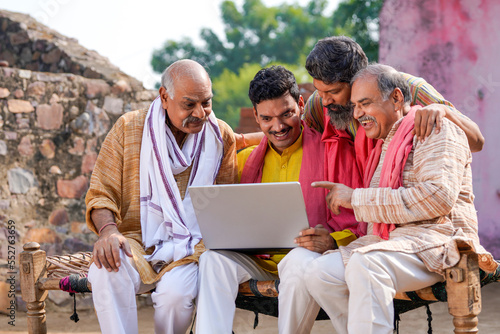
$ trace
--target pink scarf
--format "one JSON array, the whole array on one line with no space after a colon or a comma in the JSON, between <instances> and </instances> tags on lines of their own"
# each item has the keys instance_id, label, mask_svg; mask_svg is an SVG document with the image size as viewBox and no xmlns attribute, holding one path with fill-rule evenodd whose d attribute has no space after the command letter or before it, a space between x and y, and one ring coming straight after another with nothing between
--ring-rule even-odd
<instances>
[{"instance_id":1,"label":"pink scarf","mask_svg":"<svg viewBox=\"0 0 500 334\"><path fill-rule=\"evenodd\" d=\"M403 182L402 178L405 165L413 146L413 140L414 136L412 133L414 126L415 111L421 108L421 106L415 106L410 109L408 114L404 117L399 127L388 146L382 167L379 185L382 188L390 187L396 189L402 186ZM377 145L371 153L366 166L366 171L364 179L364 187L369 189L371 180L378 165L382 149L383 141L378 141ZM373 234L377 235L386 240L389 238L389 233L397 227L393 224L373 223Z\"/></svg>"},{"instance_id":2,"label":"pink scarf","mask_svg":"<svg viewBox=\"0 0 500 334\"><path fill-rule=\"evenodd\" d=\"M309 224L312 227L320 224L324 225L327 220L327 208L325 198L326 194L324 189L311 187L311 182L325 180L324 170L320 167L324 165L324 145L321 141L321 134L314 130L308 127L302 122L303 129L302 134L302 140L303 154L299 178L304 198ZM262 179L262 175L264 160L268 147L268 140L265 136L260 143L253 151L248 158L243 169L241 179L241 183L260 183ZM328 230L333 231L331 227L325 226Z\"/></svg>"},{"instance_id":3,"label":"pink scarf","mask_svg":"<svg viewBox=\"0 0 500 334\"><path fill-rule=\"evenodd\" d=\"M330 123L330 119L325 110L325 129L322 136L322 140L325 144L325 162L326 180L337 183L341 183L352 188L359 188L363 187L363 180L362 175L369 155L375 144L375 140L367 138L362 128L359 128L354 141L347 131L337 129ZM353 210L340 207L340 215L335 215L328 209L328 225L332 227L334 231L340 231L348 229L360 236L365 234L360 234L358 223L355 218Z\"/></svg>"}]
</instances>

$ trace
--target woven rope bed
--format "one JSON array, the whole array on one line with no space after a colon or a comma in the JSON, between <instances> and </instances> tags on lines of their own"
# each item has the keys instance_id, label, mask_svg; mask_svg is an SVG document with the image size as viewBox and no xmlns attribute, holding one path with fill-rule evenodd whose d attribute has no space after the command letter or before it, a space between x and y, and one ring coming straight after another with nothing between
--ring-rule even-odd
<instances>
[{"instance_id":1,"label":"woven rope bed","mask_svg":"<svg viewBox=\"0 0 500 334\"><path fill-rule=\"evenodd\" d=\"M481 309L481 287L492 282L500 281L500 267L495 274L486 274L478 268L477 256L466 247L461 250L461 260L456 266L446 270L446 281L421 290L397 294L394 302L395 310L395 329L398 329L399 315L410 310L423 306L427 306L427 320L429 324L429 333L433 333L430 323L432 319L428 305L435 302L448 302L449 313L453 316L453 321L456 333L477 333L478 315ZM91 285L87 279L87 273L91 262L92 256L90 252L84 252L67 255L47 257L44 251L40 250L40 245L34 242L24 244L24 250L20 256L22 297L27 304L28 334L47 334L45 307L44 301L49 290L61 290L73 293L80 293L91 292ZM239 308L255 312L254 329L258 324L258 314L278 316L278 308L279 280L273 281L259 281L251 280L240 285L236 305ZM317 320L329 319L322 309L318 315ZM75 305L75 312L72 316L72 320L78 321Z\"/></svg>"}]
</instances>

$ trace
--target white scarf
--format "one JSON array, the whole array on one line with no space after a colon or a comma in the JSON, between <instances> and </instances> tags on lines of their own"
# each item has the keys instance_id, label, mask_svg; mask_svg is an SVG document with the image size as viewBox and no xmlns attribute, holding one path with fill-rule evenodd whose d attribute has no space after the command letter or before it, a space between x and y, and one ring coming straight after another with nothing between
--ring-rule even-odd
<instances>
[{"instance_id":1,"label":"white scarf","mask_svg":"<svg viewBox=\"0 0 500 334\"><path fill-rule=\"evenodd\" d=\"M182 201L174 176L184 171L192 165L188 186L193 185L205 185L214 184L223 156L223 142L215 115L211 113L200 132L195 134L188 134L181 150L178 145L172 132L165 122L165 111L162 106L160 97L157 97L150 106L144 125L140 157L140 188L142 240L145 248L155 247L153 254L144 257L151 262L157 272L165 264L176 261L193 254L195 245L202 239L188 189Z\"/></svg>"}]
</instances>

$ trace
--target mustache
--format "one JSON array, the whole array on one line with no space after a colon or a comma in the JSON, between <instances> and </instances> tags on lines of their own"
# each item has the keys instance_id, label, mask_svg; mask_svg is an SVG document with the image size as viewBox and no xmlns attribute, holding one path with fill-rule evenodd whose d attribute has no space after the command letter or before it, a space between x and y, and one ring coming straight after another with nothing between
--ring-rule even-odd
<instances>
[{"instance_id":1,"label":"mustache","mask_svg":"<svg viewBox=\"0 0 500 334\"><path fill-rule=\"evenodd\" d=\"M291 129L291 127L289 127L283 130L278 132L279 131L269 131L269 134L273 135L285 133Z\"/></svg>"},{"instance_id":2,"label":"mustache","mask_svg":"<svg viewBox=\"0 0 500 334\"><path fill-rule=\"evenodd\" d=\"M325 106L330 112L337 113L348 113L352 111L353 111L354 105L350 102L349 102L345 105L339 104L335 104L333 103L326 106Z\"/></svg>"},{"instance_id":3,"label":"mustache","mask_svg":"<svg viewBox=\"0 0 500 334\"><path fill-rule=\"evenodd\" d=\"M364 121L372 121L376 123L377 122L375 118L375 117L367 115L365 115L357 119L360 123Z\"/></svg>"},{"instance_id":4,"label":"mustache","mask_svg":"<svg viewBox=\"0 0 500 334\"><path fill-rule=\"evenodd\" d=\"M207 117L201 118L196 117L192 116L188 116L187 118L182 121L182 127L186 127L188 124L193 123L204 123L207 119Z\"/></svg>"}]
</instances>

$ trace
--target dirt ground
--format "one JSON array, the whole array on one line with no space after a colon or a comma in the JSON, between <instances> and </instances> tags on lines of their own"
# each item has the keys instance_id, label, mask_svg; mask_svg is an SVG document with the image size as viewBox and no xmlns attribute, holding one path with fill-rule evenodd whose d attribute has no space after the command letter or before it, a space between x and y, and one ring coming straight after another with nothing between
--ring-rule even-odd
<instances>
[{"instance_id":1,"label":"dirt ground","mask_svg":"<svg viewBox=\"0 0 500 334\"><path fill-rule=\"evenodd\" d=\"M98 323L94 312L90 310L78 312L81 321L75 323L69 320L71 313L58 312L47 310L47 321L48 333L56 334L65 333L100 333ZM500 333L500 284L492 283L482 289L482 311L479 317L479 333L486 334ZM259 315L259 326L253 330L254 315L252 312L237 310L235 317L234 334L257 333L277 333L277 318ZM422 334L427 333L427 316L424 308L420 308L401 315L400 333ZM433 320L432 325L434 334L453 333L452 319L448 312L446 303L436 303L431 306ZM8 325L8 318L2 314L0 325L0 334L16 334L20 332L27 333L26 313L17 313L14 327ZM153 307L141 307L139 311L139 326L141 334L154 333L153 320ZM313 329L313 334L335 333L329 321L317 321Z\"/></svg>"}]
</instances>

